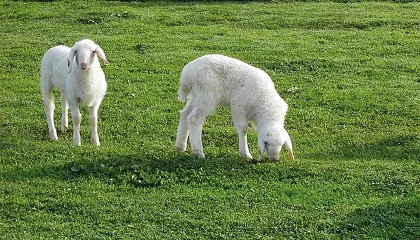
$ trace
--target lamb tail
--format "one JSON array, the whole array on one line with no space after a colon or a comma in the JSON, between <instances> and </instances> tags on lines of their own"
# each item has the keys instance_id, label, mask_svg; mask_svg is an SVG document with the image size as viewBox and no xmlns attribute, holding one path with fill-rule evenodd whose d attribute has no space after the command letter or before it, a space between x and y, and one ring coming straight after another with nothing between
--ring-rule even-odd
<instances>
[{"instance_id":1,"label":"lamb tail","mask_svg":"<svg viewBox=\"0 0 420 240\"><path fill-rule=\"evenodd\" d=\"M178 91L178 100L183 103L186 101L190 91L190 90L191 89L186 86L182 84L181 84Z\"/></svg>"}]
</instances>

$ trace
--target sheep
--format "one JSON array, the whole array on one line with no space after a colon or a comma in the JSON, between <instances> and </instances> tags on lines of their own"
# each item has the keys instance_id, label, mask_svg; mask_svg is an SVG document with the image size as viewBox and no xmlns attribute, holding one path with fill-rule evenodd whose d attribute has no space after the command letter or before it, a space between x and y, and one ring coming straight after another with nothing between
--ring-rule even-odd
<instances>
[{"instance_id":1,"label":"sheep","mask_svg":"<svg viewBox=\"0 0 420 240\"><path fill-rule=\"evenodd\" d=\"M109 64L101 47L88 38L75 43L72 48L61 45L49 49L44 55L41 62L40 85L49 131L50 139L55 142L58 138L54 123L54 101L53 88L57 88L61 94L62 117L61 120L61 131L64 132L68 127L68 107L70 107L73 124L73 145L81 146L80 131L81 114L79 108L79 104L89 107L90 115L89 119L92 133L91 134L92 145L100 146L97 130L98 109L106 92L107 86L104 73L97 57L98 56L102 59L105 65Z\"/></svg>"},{"instance_id":2,"label":"sheep","mask_svg":"<svg viewBox=\"0 0 420 240\"><path fill-rule=\"evenodd\" d=\"M212 54L200 57L186 64L181 72L178 98L179 102L187 102L180 115L175 146L181 152L186 151L187 141L189 136L192 152L200 158L204 158L201 136L203 123L206 117L219 106L225 106L229 108L233 122L239 137L239 152L245 158L252 159L247 142L247 130L249 122L258 130L259 161L261 161L265 150L270 161L278 161L281 148L284 144L290 156L294 160L291 138L284 127L285 116L288 108L287 104L278 94L270 77L263 70L256 68L237 59L221 55Z\"/></svg>"}]
</instances>

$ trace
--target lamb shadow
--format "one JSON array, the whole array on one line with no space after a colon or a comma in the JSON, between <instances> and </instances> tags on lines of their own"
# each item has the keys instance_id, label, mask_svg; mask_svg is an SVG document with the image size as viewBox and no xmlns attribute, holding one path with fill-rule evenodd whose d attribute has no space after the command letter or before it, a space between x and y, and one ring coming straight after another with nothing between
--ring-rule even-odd
<instances>
[{"instance_id":1,"label":"lamb shadow","mask_svg":"<svg viewBox=\"0 0 420 240\"><path fill-rule=\"evenodd\" d=\"M375 159L388 160L417 160L420 155L420 135L408 134L407 135L395 136L372 143L360 144L354 144L346 142L343 142L331 149L326 148L321 151L323 152L316 152L309 155L309 157L317 159L327 159L334 158L351 160L358 159L371 160Z\"/></svg>"},{"instance_id":2,"label":"lamb shadow","mask_svg":"<svg viewBox=\"0 0 420 240\"><path fill-rule=\"evenodd\" d=\"M30 181L36 179L40 179L49 178L61 181L78 181L84 179L95 178L107 184L126 185L137 187L149 188L154 187L165 187L174 184L217 184L216 178L226 175L232 169L239 169L239 171L247 171L254 163L240 158L222 158L202 159L182 153L176 153L174 157L169 159L150 157L141 158L137 155L120 155L103 157L99 154L78 160L71 159L60 165L55 164L16 169L0 173L0 179L7 179L10 181Z\"/></svg>"},{"instance_id":3,"label":"lamb shadow","mask_svg":"<svg viewBox=\"0 0 420 240\"><path fill-rule=\"evenodd\" d=\"M220 172L224 168L228 167L228 163L215 164L216 161L209 161L186 155L180 155L172 159L156 159L150 158L140 159L135 156L128 156L96 160L88 162L84 161L76 161L65 164L62 168L66 170L66 174L70 179L96 177L107 183L129 185L148 188L153 187L162 187L174 184L195 184L202 183L208 180L207 178L215 172ZM230 164L235 164L235 161L229 161Z\"/></svg>"},{"instance_id":4,"label":"lamb shadow","mask_svg":"<svg viewBox=\"0 0 420 240\"><path fill-rule=\"evenodd\" d=\"M337 227L331 230L331 234L336 234L345 239L420 239L420 213L418 210L420 207L420 201L415 198L409 198L398 203L388 203L377 206L358 209L350 214L345 216L340 220Z\"/></svg>"}]
</instances>

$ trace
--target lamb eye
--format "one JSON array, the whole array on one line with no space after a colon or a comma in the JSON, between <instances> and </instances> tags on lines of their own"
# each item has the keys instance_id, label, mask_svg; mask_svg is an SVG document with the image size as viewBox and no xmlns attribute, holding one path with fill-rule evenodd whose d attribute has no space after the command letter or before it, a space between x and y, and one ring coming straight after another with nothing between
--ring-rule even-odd
<instances>
[{"instance_id":1,"label":"lamb eye","mask_svg":"<svg viewBox=\"0 0 420 240\"><path fill-rule=\"evenodd\" d=\"M77 51L74 51L75 56L77 53Z\"/></svg>"},{"instance_id":2,"label":"lamb eye","mask_svg":"<svg viewBox=\"0 0 420 240\"><path fill-rule=\"evenodd\" d=\"M91 54L96 54L96 51L94 49Z\"/></svg>"}]
</instances>

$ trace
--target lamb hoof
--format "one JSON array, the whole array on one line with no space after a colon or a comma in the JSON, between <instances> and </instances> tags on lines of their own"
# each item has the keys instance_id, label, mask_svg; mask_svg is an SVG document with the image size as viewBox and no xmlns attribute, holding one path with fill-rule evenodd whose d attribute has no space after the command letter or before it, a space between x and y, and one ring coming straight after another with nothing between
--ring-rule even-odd
<instances>
[{"instance_id":1,"label":"lamb hoof","mask_svg":"<svg viewBox=\"0 0 420 240\"><path fill-rule=\"evenodd\" d=\"M198 158L203 159L205 158L205 155L202 153L192 153L198 157Z\"/></svg>"},{"instance_id":2,"label":"lamb hoof","mask_svg":"<svg viewBox=\"0 0 420 240\"><path fill-rule=\"evenodd\" d=\"M186 150L186 146L181 146L175 145L175 148L180 152L185 152Z\"/></svg>"},{"instance_id":3,"label":"lamb hoof","mask_svg":"<svg viewBox=\"0 0 420 240\"><path fill-rule=\"evenodd\" d=\"M51 135L50 133L50 140L53 141L57 141L58 139L58 137L56 133L52 133Z\"/></svg>"},{"instance_id":4,"label":"lamb hoof","mask_svg":"<svg viewBox=\"0 0 420 240\"><path fill-rule=\"evenodd\" d=\"M241 155L243 158L252 160L253 159L252 155L248 154L241 154Z\"/></svg>"},{"instance_id":5,"label":"lamb hoof","mask_svg":"<svg viewBox=\"0 0 420 240\"><path fill-rule=\"evenodd\" d=\"M98 138L92 138L91 141L94 146L99 147L100 146L100 142Z\"/></svg>"}]
</instances>

